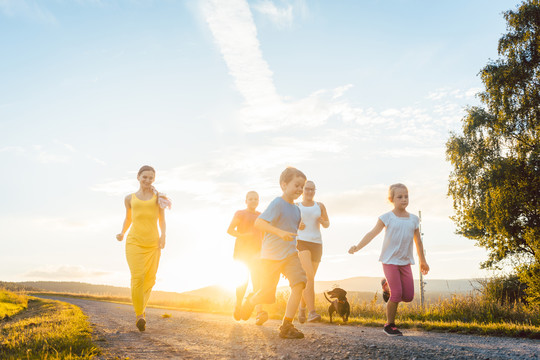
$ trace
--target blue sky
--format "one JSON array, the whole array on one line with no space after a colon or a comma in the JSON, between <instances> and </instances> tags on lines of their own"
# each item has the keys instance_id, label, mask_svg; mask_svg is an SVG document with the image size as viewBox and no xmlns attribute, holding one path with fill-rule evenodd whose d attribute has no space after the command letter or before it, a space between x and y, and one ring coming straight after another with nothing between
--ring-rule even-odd
<instances>
[{"instance_id":1,"label":"blue sky","mask_svg":"<svg viewBox=\"0 0 540 360\"><path fill-rule=\"evenodd\" d=\"M287 165L296 166L318 185L316 198L327 206L332 226L323 231L324 253L318 276L321 281L383 274L377 260L383 236L352 257L345 252L376 223L377 216L391 209L385 199L388 185L399 181L409 185L411 213L421 211L431 278L468 278L486 275L478 269L486 252L454 233L452 202L446 196L450 166L445 160L445 143L450 131L458 131L466 106L480 104L474 95L483 89L477 72L497 55L497 41L506 29L502 12L516 7L517 1L252 1L90 1L60 1L0 0L0 162L3 172L2 186L0 280L72 280L128 286L130 279L122 245L113 238L121 228L124 212L122 196L137 190L136 171L146 163L157 168L156 186L174 199L173 209L167 213L168 243L161 260L156 289L182 291L215 283L230 284L234 266L231 259L234 240L225 233L234 211L243 208L245 192L256 189L261 197L260 211L279 193L278 176Z\"/></svg>"}]
</instances>

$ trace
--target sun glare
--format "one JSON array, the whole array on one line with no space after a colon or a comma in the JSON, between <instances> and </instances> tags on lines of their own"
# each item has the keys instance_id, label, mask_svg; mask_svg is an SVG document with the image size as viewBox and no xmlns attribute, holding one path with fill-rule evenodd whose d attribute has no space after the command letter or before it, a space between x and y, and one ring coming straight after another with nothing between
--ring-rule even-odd
<instances>
[{"instance_id":1,"label":"sun glare","mask_svg":"<svg viewBox=\"0 0 540 360\"><path fill-rule=\"evenodd\" d=\"M238 261L229 261L225 267L221 269L219 276L216 277L216 284L226 289L233 290L240 285L245 282L248 278L248 268L242 263ZM249 286L251 287L251 283Z\"/></svg>"}]
</instances>

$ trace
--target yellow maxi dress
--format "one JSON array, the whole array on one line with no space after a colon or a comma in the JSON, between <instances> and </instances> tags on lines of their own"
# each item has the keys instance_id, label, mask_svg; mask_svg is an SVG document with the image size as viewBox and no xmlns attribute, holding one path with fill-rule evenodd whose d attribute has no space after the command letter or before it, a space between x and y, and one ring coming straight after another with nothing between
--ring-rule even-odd
<instances>
[{"instance_id":1,"label":"yellow maxi dress","mask_svg":"<svg viewBox=\"0 0 540 360\"><path fill-rule=\"evenodd\" d=\"M159 235L158 228L159 208L155 193L150 200L145 201L141 200L134 194L131 195L132 224L126 240L126 256L131 274L131 287L132 301L136 315L143 315L151 292L156 279L156 275L159 263L161 251L159 247Z\"/></svg>"}]
</instances>

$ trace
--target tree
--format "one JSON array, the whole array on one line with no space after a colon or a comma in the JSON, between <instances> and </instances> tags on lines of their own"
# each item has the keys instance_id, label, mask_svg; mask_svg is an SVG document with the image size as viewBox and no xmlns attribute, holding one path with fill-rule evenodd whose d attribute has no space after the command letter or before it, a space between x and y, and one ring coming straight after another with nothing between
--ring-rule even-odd
<instances>
[{"instance_id":1,"label":"tree","mask_svg":"<svg viewBox=\"0 0 540 360\"><path fill-rule=\"evenodd\" d=\"M488 259L481 264L483 268L496 269L506 263L512 264L517 275L527 286L528 301L540 304L540 0L526 0L513 11L503 13L507 23L507 33L500 38L498 45L499 59L488 63L479 73L486 90L479 94L483 107L469 107L463 121L462 134L452 133L446 145L447 160L454 166L450 175L448 192L453 198L455 213L453 219L457 226L457 233L476 241L477 245L488 249Z\"/></svg>"}]
</instances>

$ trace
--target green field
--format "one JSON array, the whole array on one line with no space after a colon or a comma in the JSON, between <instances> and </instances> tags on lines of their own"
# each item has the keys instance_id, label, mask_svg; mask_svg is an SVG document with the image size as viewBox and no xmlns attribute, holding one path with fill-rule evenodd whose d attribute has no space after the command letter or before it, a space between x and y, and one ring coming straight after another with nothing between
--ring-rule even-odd
<instances>
[{"instance_id":1,"label":"green field","mask_svg":"<svg viewBox=\"0 0 540 360\"><path fill-rule=\"evenodd\" d=\"M91 329L86 317L78 307L63 302L39 299L6 291L0 290L0 350L0 359L91 359L99 353L99 349L94 346L91 340Z\"/></svg>"}]
</instances>

